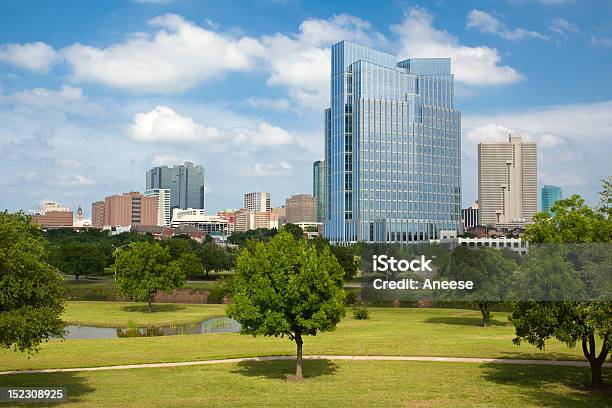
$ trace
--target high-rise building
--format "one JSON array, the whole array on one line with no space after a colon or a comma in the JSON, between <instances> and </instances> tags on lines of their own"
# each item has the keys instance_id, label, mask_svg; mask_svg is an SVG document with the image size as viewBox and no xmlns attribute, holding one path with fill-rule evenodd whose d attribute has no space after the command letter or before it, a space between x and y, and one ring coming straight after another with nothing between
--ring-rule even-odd
<instances>
[{"instance_id":1,"label":"high-rise building","mask_svg":"<svg viewBox=\"0 0 612 408\"><path fill-rule=\"evenodd\" d=\"M318 160L313 163L313 196L315 197L317 204L317 222L323 222L325 217L325 175L324 177L325 169L324 160Z\"/></svg>"},{"instance_id":2,"label":"high-rise building","mask_svg":"<svg viewBox=\"0 0 612 408\"><path fill-rule=\"evenodd\" d=\"M39 223L44 229L69 228L73 228L73 211L66 207L61 207L56 201L47 201L42 203L35 213L31 217L32 222Z\"/></svg>"},{"instance_id":3,"label":"high-rise building","mask_svg":"<svg viewBox=\"0 0 612 408\"><path fill-rule=\"evenodd\" d=\"M524 142L520 136L509 136L508 142L487 141L478 144L478 198L480 210L479 225L501 228L520 228L531 222L534 215L537 211L537 147L535 142Z\"/></svg>"},{"instance_id":4,"label":"high-rise building","mask_svg":"<svg viewBox=\"0 0 612 408\"><path fill-rule=\"evenodd\" d=\"M162 189L156 188L152 189L145 190L144 196L154 196L158 198L158 213L157 226L170 226L171 216L171 189Z\"/></svg>"},{"instance_id":5,"label":"high-rise building","mask_svg":"<svg viewBox=\"0 0 612 408\"><path fill-rule=\"evenodd\" d=\"M464 229L475 227L478 225L479 215L479 209L478 200L476 200L472 206L467 208L463 208L461 211L461 217L463 224Z\"/></svg>"},{"instance_id":6,"label":"high-rise building","mask_svg":"<svg viewBox=\"0 0 612 408\"><path fill-rule=\"evenodd\" d=\"M191 227L209 234L221 234L225 235L230 233L227 219L217 215L206 215L203 209L188 209L184 210L178 209L174 209L171 224L173 228L187 227Z\"/></svg>"},{"instance_id":7,"label":"high-rise building","mask_svg":"<svg viewBox=\"0 0 612 408\"><path fill-rule=\"evenodd\" d=\"M554 204L558 201L562 199L562 188L559 186L548 185L544 185L541 190L541 210L544 212L550 212Z\"/></svg>"},{"instance_id":8,"label":"high-rise building","mask_svg":"<svg viewBox=\"0 0 612 408\"><path fill-rule=\"evenodd\" d=\"M182 165L176 165L171 167L165 166L160 166L150 169L146 174L146 189L170 189L170 206L171 210L175 208L184 209L190 208L199 209L204 209L205 197L205 174L203 166L190 162L186 162Z\"/></svg>"},{"instance_id":9,"label":"high-rise building","mask_svg":"<svg viewBox=\"0 0 612 408\"><path fill-rule=\"evenodd\" d=\"M306 194L298 194L290 197L286 199L286 222L295 224L302 223L308 223L317 222L317 201L313 196Z\"/></svg>"},{"instance_id":10,"label":"high-rise building","mask_svg":"<svg viewBox=\"0 0 612 408\"><path fill-rule=\"evenodd\" d=\"M235 212L235 225L234 230L238 232L245 232L251 229L251 212L245 208L241 208Z\"/></svg>"},{"instance_id":11,"label":"high-rise building","mask_svg":"<svg viewBox=\"0 0 612 408\"><path fill-rule=\"evenodd\" d=\"M156 226L158 221L158 196L144 196L137 192L131 192L120 195L107 196L104 201L104 226L110 226L111 227L135 225L136 224L148 226Z\"/></svg>"},{"instance_id":12,"label":"high-rise building","mask_svg":"<svg viewBox=\"0 0 612 408\"><path fill-rule=\"evenodd\" d=\"M105 204L104 200L103 200L92 203L92 227L100 229L104 227L105 211Z\"/></svg>"},{"instance_id":13,"label":"high-rise building","mask_svg":"<svg viewBox=\"0 0 612 408\"><path fill-rule=\"evenodd\" d=\"M231 232L235 231L235 227L236 213L239 210L227 208L222 210L217 213L217 216L224 218L228 223L228 227L230 232Z\"/></svg>"},{"instance_id":14,"label":"high-rise building","mask_svg":"<svg viewBox=\"0 0 612 408\"><path fill-rule=\"evenodd\" d=\"M278 219L278 226L280 227L285 224L287 223L286 207L285 206L281 206L281 207L272 208L272 212L276 214Z\"/></svg>"},{"instance_id":15,"label":"high-rise building","mask_svg":"<svg viewBox=\"0 0 612 408\"><path fill-rule=\"evenodd\" d=\"M461 124L460 111L454 108L454 84L450 58L413 58L397 62L395 56L346 41L331 46L331 107L325 111L325 183L326 207L324 236L332 242L406 242L427 240L437 237L439 230L458 230L460 226L461 187Z\"/></svg>"},{"instance_id":16,"label":"high-rise building","mask_svg":"<svg viewBox=\"0 0 612 408\"><path fill-rule=\"evenodd\" d=\"M244 207L252 212L259 211L271 211L272 207L271 204L271 196L269 192L252 192L244 194Z\"/></svg>"}]
</instances>

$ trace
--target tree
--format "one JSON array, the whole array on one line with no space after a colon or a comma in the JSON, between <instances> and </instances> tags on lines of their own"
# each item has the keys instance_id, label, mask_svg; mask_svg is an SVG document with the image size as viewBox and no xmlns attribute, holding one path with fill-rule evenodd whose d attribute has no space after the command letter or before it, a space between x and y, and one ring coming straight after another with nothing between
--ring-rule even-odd
<instances>
[{"instance_id":1,"label":"tree","mask_svg":"<svg viewBox=\"0 0 612 408\"><path fill-rule=\"evenodd\" d=\"M184 252L179 258L176 262L183 273L187 277L203 276L204 270L201 259L196 253L192 252Z\"/></svg>"},{"instance_id":2,"label":"tree","mask_svg":"<svg viewBox=\"0 0 612 408\"><path fill-rule=\"evenodd\" d=\"M214 243L206 243L201 246L199 253L207 279L209 276L209 271L217 271L230 270L233 266L233 259L232 255L227 253L225 250Z\"/></svg>"},{"instance_id":3,"label":"tree","mask_svg":"<svg viewBox=\"0 0 612 408\"><path fill-rule=\"evenodd\" d=\"M331 251L331 252L344 270L344 280L349 281L354 278L359 268L359 261L355 260L355 251L354 246L332 246L326 238L316 237L307 241L311 246L315 247L318 252L322 252L326 248Z\"/></svg>"},{"instance_id":4,"label":"tree","mask_svg":"<svg viewBox=\"0 0 612 408\"><path fill-rule=\"evenodd\" d=\"M542 349L549 338L555 338L573 348L580 341L583 352L591 367L591 380L593 388L602 388L601 368L612 347L612 305L608 296L607 301L569 301L550 302L534 301L518 302L513 305L513 311L510 318L516 329L515 345L525 341ZM612 220L609 213L601 210L595 211L585 205L583 199L576 195L558 202L552 208L553 216L538 212L534 218L534 224L527 227L523 237L532 243L552 243L599 242L608 243L612 241ZM596 345L598 341L602 344L598 352ZM610 188L604 183L604 191Z\"/></svg>"},{"instance_id":5,"label":"tree","mask_svg":"<svg viewBox=\"0 0 612 408\"><path fill-rule=\"evenodd\" d=\"M61 319L64 307L62 276L55 268L45 262L45 240L39 227L30 223L30 217L22 213L10 214L6 212L0 212L0 347L29 352L37 351L38 345L52 337L61 337L64 333L64 323Z\"/></svg>"},{"instance_id":6,"label":"tree","mask_svg":"<svg viewBox=\"0 0 612 408\"><path fill-rule=\"evenodd\" d=\"M442 272L442 276L450 280L465 281L472 281L475 289L468 291L458 291L449 296L458 297L465 301L472 301L478 304L482 316L481 325L486 328L491 317L491 306L501 303L504 299L509 280L516 268L516 262L504 251L490 248L470 249L459 245L452 251L449 262ZM446 290L440 295L445 296Z\"/></svg>"},{"instance_id":7,"label":"tree","mask_svg":"<svg viewBox=\"0 0 612 408\"><path fill-rule=\"evenodd\" d=\"M87 276L90 274L102 274L107 264L107 257L103 250L97 245L93 243L82 243L73 241L56 247L52 250L51 263L65 274L74 275L77 281L81 275Z\"/></svg>"},{"instance_id":8,"label":"tree","mask_svg":"<svg viewBox=\"0 0 612 408\"><path fill-rule=\"evenodd\" d=\"M302 228L295 224L291 223L287 223L282 226L281 229L283 229L291 234L295 240L299 240L299 239L303 238L303 232Z\"/></svg>"},{"instance_id":9,"label":"tree","mask_svg":"<svg viewBox=\"0 0 612 408\"><path fill-rule=\"evenodd\" d=\"M241 323L241 333L246 334L282 337L286 336L296 343L296 380L302 380L302 356L303 336L315 335L320 331L332 331L344 315L343 271L334 256L326 249L319 253L303 239L295 240L289 232L282 230L268 243L256 242L252 243L242 250L237 260L236 272L232 284L232 299L227 311L228 315Z\"/></svg>"},{"instance_id":10,"label":"tree","mask_svg":"<svg viewBox=\"0 0 612 408\"><path fill-rule=\"evenodd\" d=\"M190 252L194 252L197 248L197 243L186 235L179 235L161 241L161 246L169 249L169 252L173 260L179 259L182 254Z\"/></svg>"},{"instance_id":11,"label":"tree","mask_svg":"<svg viewBox=\"0 0 612 408\"><path fill-rule=\"evenodd\" d=\"M130 296L135 299L147 301L149 312L153 312L152 303L154 295L159 291L169 291L182 285L185 281L185 274L182 270L179 261L173 261L168 248L163 248L159 243L141 242L130 243L127 249L116 249L115 254L115 271L121 294Z\"/></svg>"}]
</instances>

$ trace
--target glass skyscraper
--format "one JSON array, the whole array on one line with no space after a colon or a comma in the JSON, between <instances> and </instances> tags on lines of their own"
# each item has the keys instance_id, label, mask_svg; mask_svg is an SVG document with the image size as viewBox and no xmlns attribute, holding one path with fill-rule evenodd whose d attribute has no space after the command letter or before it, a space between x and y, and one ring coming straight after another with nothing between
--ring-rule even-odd
<instances>
[{"instance_id":1,"label":"glass skyscraper","mask_svg":"<svg viewBox=\"0 0 612 408\"><path fill-rule=\"evenodd\" d=\"M324 226L324 236L334 243L351 242L412 242L437 238L439 230L458 230L460 225L461 131L460 111L454 108L454 92L450 58L414 58L397 62L393 55L343 40L331 47L331 107L325 111L325 143L326 218Z\"/></svg>"},{"instance_id":2,"label":"glass skyscraper","mask_svg":"<svg viewBox=\"0 0 612 408\"><path fill-rule=\"evenodd\" d=\"M561 187L557 186L549 185L544 185L541 190L541 206L543 212L550 212L551 209L556 202L562 199L562 191Z\"/></svg>"},{"instance_id":3,"label":"glass skyscraper","mask_svg":"<svg viewBox=\"0 0 612 408\"><path fill-rule=\"evenodd\" d=\"M318 160L313 163L313 196L315 197L317 205L317 222L323 222L324 218L325 210L325 191L324 164L324 160Z\"/></svg>"},{"instance_id":4,"label":"glass skyscraper","mask_svg":"<svg viewBox=\"0 0 612 408\"><path fill-rule=\"evenodd\" d=\"M149 170L146 174L146 189L170 189L170 212L175 208L186 209L190 208L197 209L204 209L204 195L205 175L203 166L186 161L183 165L178 165L170 167L166 166L159 166Z\"/></svg>"}]
</instances>

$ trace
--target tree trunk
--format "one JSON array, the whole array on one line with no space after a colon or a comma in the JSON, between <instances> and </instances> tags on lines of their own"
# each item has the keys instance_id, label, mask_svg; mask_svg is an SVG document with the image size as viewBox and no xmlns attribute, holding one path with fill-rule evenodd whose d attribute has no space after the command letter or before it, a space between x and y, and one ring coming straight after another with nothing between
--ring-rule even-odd
<instances>
[{"instance_id":1,"label":"tree trunk","mask_svg":"<svg viewBox=\"0 0 612 408\"><path fill-rule=\"evenodd\" d=\"M479 303L479 307L481 312L482 317L481 326L483 327L487 327L488 322L490 319L490 311L488 305L487 305L483 303Z\"/></svg>"},{"instance_id":2,"label":"tree trunk","mask_svg":"<svg viewBox=\"0 0 612 408\"><path fill-rule=\"evenodd\" d=\"M602 372L602 366L607 357L610 345L610 338L607 336L605 337L602 345L602 349L599 355L596 358L596 350L595 337L592 333L587 336L583 336L582 343L583 353L589 362L591 371L591 384L594 389L603 389Z\"/></svg>"},{"instance_id":3,"label":"tree trunk","mask_svg":"<svg viewBox=\"0 0 612 408\"><path fill-rule=\"evenodd\" d=\"M75 280L78 281L79 279L79 275L77 274L75 274Z\"/></svg>"},{"instance_id":4,"label":"tree trunk","mask_svg":"<svg viewBox=\"0 0 612 408\"><path fill-rule=\"evenodd\" d=\"M295 380L299 381L303 380L302 367L303 360L302 357L302 350L303 342L301 334L296 333L295 338L297 349L296 367Z\"/></svg>"},{"instance_id":5,"label":"tree trunk","mask_svg":"<svg viewBox=\"0 0 612 408\"><path fill-rule=\"evenodd\" d=\"M153 312L152 302L153 300L153 294L149 293L148 298L148 310L149 312Z\"/></svg>"}]
</instances>

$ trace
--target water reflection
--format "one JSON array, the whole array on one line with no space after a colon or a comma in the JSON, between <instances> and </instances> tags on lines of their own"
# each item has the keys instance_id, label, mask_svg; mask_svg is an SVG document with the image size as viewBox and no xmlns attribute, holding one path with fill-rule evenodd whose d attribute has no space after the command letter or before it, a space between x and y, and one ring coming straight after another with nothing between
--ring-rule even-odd
<instances>
[{"instance_id":1,"label":"water reflection","mask_svg":"<svg viewBox=\"0 0 612 408\"><path fill-rule=\"evenodd\" d=\"M113 338L142 337L167 336L232 332L238 332L240 329L240 325L237 321L227 318L217 318L190 325L149 327L110 328L86 326L69 325L65 327L66 331L65 339L90 339Z\"/></svg>"}]
</instances>

